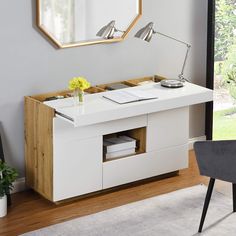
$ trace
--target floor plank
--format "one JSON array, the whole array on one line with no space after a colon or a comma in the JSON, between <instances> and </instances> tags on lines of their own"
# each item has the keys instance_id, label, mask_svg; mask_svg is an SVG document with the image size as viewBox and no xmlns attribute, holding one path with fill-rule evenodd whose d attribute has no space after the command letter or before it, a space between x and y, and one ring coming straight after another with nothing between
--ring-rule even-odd
<instances>
[{"instance_id":1,"label":"floor plank","mask_svg":"<svg viewBox=\"0 0 236 236\"><path fill-rule=\"evenodd\" d=\"M196 163L193 151L190 151L190 165L188 169L180 171L178 176L165 179L142 183L116 190L72 202L56 205L49 202L41 197L36 193L31 190L19 193L13 194L12 199L13 203L9 210L7 217L0 219L0 235L5 235L9 236L18 235L30 231L75 218L98 212L115 207L152 197L169 192L203 183L207 184L208 179L199 175L199 172Z\"/></svg>"}]
</instances>

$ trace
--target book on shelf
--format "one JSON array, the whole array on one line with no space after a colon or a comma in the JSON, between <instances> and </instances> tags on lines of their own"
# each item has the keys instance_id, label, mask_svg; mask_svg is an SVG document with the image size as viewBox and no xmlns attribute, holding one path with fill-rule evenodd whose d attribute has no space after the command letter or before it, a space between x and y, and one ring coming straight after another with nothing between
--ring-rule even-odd
<instances>
[{"instance_id":1,"label":"book on shelf","mask_svg":"<svg viewBox=\"0 0 236 236\"><path fill-rule=\"evenodd\" d=\"M136 139L134 139L125 135L122 135L122 136L107 138L104 139L103 143L104 151L105 153L109 153L116 152L129 149L135 149L136 147Z\"/></svg>"},{"instance_id":2,"label":"book on shelf","mask_svg":"<svg viewBox=\"0 0 236 236\"><path fill-rule=\"evenodd\" d=\"M146 91L136 89L134 90L118 90L112 91L104 95L103 97L119 104L124 104L128 103L141 101L153 99L157 99L158 97L154 94L152 94Z\"/></svg>"},{"instance_id":3,"label":"book on shelf","mask_svg":"<svg viewBox=\"0 0 236 236\"><path fill-rule=\"evenodd\" d=\"M130 148L132 149L128 149L114 152L108 153L105 154L105 159L107 160L111 160L117 158L124 157L130 155L134 155L136 153L135 148Z\"/></svg>"}]
</instances>

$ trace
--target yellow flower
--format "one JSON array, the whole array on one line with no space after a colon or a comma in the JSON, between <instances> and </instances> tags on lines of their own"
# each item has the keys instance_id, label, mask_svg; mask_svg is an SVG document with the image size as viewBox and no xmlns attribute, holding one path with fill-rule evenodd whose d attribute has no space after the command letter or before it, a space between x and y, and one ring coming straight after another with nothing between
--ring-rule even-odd
<instances>
[{"instance_id":1,"label":"yellow flower","mask_svg":"<svg viewBox=\"0 0 236 236\"><path fill-rule=\"evenodd\" d=\"M69 86L68 86L70 90L79 89L82 91L84 91L84 90L89 88L91 86L89 82L83 77L75 77L69 81Z\"/></svg>"}]
</instances>

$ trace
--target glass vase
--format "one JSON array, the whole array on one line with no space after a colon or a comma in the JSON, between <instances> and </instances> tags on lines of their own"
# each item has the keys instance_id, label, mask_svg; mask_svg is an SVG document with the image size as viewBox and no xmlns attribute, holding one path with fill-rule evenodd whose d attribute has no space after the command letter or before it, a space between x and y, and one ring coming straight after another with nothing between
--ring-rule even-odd
<instances>
[{"instance_id":1,"label":"glass vase","mask_svg":"<svg viewBox=\"0 0 236 236\"><path fill-rule=\"evenodd\" d=\"M81 104L83 104L84 100L84 91L83 91L79 89L75 89L73 93L74 103L75 106L77 106Z\"/></svg>"},{"instance_id":2,"label":"glass vase","mask_svg":"<svg viewBox=\"0 0 236 236\"><path fill-rule=\"evenodd\" d=\"M79 99L79 103L82 104L84 103L84 91L80 90L79 91L79 95L78 93Z\"/></svg>"}]
</instances>

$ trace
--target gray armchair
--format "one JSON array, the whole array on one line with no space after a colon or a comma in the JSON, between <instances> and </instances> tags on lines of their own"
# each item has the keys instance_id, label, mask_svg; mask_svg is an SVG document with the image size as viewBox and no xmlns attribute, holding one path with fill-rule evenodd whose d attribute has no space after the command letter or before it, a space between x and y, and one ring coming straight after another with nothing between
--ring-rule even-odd
<instances>
[{"instance_id":1,"label":"gray armchair","mask_svg":"<svg viewBox=\"0 0 236 236\"><path fill-rule=\"evenodd\" d=\"M205 200L202 215L198 232L202 232L202 230L208 208L214 186L215 180L217 179L233 183L232 184L233 190L233 212L236 212L236 140L229 140L225 141L203 141L194 143L194 148L200 173L202 175L210 177L210 180Z\"/></svg>"}]
</instances>

